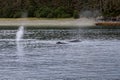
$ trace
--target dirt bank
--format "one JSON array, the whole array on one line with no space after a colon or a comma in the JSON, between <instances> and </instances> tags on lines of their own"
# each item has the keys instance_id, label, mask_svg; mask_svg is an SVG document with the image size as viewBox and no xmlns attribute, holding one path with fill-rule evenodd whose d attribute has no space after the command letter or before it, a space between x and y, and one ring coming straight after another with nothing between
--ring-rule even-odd
<instances>
[{"instance_id":1,"label":"dirt bank","mask_svg":"<svg viewBox=\"0 0 120 80\"><path fill-rule=\"evenodd\" d=\"M96 25L101 26L120 26L120 22L97 22Z\"/></svg>"}]
</instances>

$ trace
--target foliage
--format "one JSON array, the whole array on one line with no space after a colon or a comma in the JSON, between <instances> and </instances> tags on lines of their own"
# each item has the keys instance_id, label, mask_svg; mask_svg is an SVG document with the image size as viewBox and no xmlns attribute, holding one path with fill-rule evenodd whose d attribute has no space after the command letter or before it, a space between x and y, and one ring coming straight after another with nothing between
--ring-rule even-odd
<instances>
[{"instance_id":1,"label":"foliage","mask_svg":"<svg viewBox=\"0 0 120 80\"><path fill-rule=\"evenodd\" d=\"M0 19L1 17L6 18L14 18L21 17L22 13L21 12L27 11L28 13L28 17L32 17L45 18L68 18L70 17L79 18L79 15L80 11L87 10L99 10L102 14L103 16L112 17L120 16L120 10L119 6L120 4L120 0L3 0L5 1L1 0L0 1Z\"/></svg>"},{"instance_id":2,"label":"foliage","mask_svg":"<svg viewBox=\"0 0 120 80\"><path fill-rule=\"evenodd\" d=\"M48 7L42 7L38 9L37 9L34 14L35 17L40 18L41 17L42 18L47 17L50 12L51 14L51 9Z\"/></svg>"},{"instance_id":3,"label":"foliage","mask_svg":"<svg viewBox=\"0 0 120 80\"><path fill-rule=\"evenodd\" d=\"M20 11L17 12L16 11L12 17L14 18L18 18L21 17L22 13L23 12L18 12Z\"/></svg>"},{"instance_id":4,"label":"foliage","mask_svg":"<svg viewBox=\"0 0 120 80\"><path fill-rule=\"evenodd\" d=\"M76 9L73 14L73 16L75 19L79 18L79 13Z\"/></svg>"},{"instance_id":5,"label":"foliage","mask_svg":"<svg viewBox=\"0 0 120 80\"><path fill-rule=\"evenodd\" d=\"M54 17L61 18L67 18L71 17L70 13L68 13L66 8L62 7L59 7L55 9L53 13L54 15Z\"/></svg>"},{"instance_id":6,"label":"foliage","mask_svg":"<svg viewBox=\"0 0 120 80\"><path fill-rule=\"evenodd\" d=\"M63 7L54 8L50 7L42 7L38 9L37 9L34 14L35 17L40 18L67 18L71 17L71 14L67 13L65 8Z\"/></svg>"}]
</instances>

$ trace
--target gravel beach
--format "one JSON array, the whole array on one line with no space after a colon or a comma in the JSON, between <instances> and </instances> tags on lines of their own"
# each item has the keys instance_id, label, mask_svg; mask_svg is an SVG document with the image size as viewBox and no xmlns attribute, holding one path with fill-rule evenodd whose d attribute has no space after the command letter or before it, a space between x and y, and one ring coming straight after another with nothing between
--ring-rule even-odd
<instances>
[{"instance_id":1,"label":"gravel beach","mask_svg":"<svg viewBox=\"0 0 120 80\"><path fill-rule=\"evenodd\" d=\"M20 18L12 19L6 18L8 19L4 18L2 19L0 19L0 26L18 26L22 25L27 26L41 26L39 27L48 26L55 26L59 27L64 26L64 27L75 26L81 27L82 26L94 26L95 25L95 21L92 19L83 18L79 19L71 19L73 18L67 19L38 19L34 18L36 19L32 18L28 19L30 18Z\"/></svg>"}]
</instances>

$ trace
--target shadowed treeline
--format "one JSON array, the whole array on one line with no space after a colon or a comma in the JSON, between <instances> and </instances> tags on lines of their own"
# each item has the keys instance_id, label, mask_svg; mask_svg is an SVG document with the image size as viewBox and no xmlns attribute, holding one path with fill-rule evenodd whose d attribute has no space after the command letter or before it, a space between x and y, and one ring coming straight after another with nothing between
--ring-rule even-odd
<instances>
[{"instance_id":1,"label":"shadowed treeline","mask_svg":"<svg viewBox=\"0 0 120 80\"><path fill-rule=\"evenodd\" d=\"M116 17L120 15L120 9L119 4L120 6L120 0L3 0L5 1L1 0L0 1L0 18L17 18L21 17L22 12L26 12L28 13L28 17L32 17L45 18L68 18L70 17L79 18L79 15L81 11L88 10L94 11L97 10L104 16L107 17Z\"/></svg>"}]
</instances>

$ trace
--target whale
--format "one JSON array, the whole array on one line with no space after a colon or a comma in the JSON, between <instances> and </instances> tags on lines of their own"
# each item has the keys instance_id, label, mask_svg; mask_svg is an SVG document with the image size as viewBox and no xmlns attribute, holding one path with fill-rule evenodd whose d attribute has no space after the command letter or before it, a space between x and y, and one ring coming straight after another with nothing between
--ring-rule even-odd
<instances>
[{"instance_id":1,"label":"whale","mask_svg":"<svg viewBox=\"0 0 120 80\"><path fill-rule=\"evenodd\" d=\"M69 41L70 42L81 42L81 40L77 39Z\"/></svg>"},{"instance_id":2,"label":"whale","mask_svg":"<svg viewBox=\"0 0 120 80\"><path fill-rule=\"evenodd\" d=\"M66 44L68 43L62 42L58 41L60 42L56 42L56 44Z\"/></svg>"}]
</instances>

